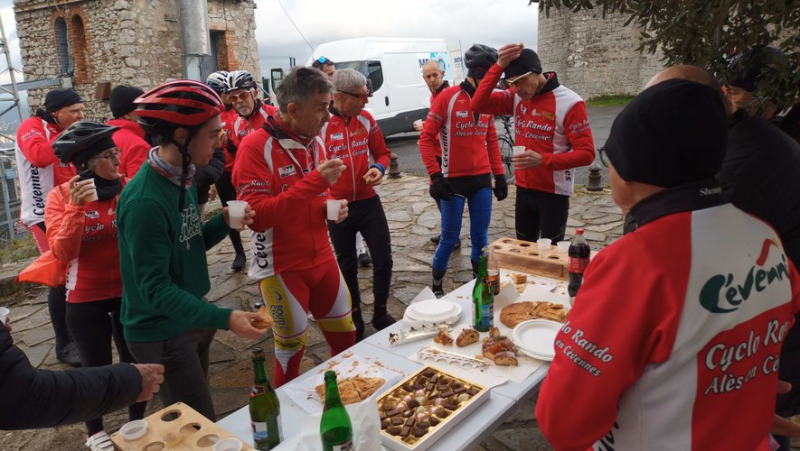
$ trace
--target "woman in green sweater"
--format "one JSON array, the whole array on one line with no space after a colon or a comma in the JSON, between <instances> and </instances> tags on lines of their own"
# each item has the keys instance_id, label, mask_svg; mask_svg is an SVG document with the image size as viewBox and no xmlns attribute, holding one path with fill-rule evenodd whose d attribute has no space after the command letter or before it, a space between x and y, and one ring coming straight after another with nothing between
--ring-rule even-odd
<instances>
[{"instance_id":1,"label":"woman in green sweater","mask_svg":"<svg viewBox=\"0 0 800 451\"><path fill-rule=\"evenodd\" d=\"M207 381L210 344L217 329L227 329L244 338L258 339L266 330L254 328L251 321L258 321L259 314L217 307L204 299L210 288L206 252L229 234L227 210L203 224L198 213L196 188L191 181L196 166L207 165L219 143L222 126L219 115L224 106L215 92L203 84L187 80L177 80L157 87L135 100L143 129L158 139L159 145L150 151L146 164L128 184L120 197L117 209L123 293L121 315L125 337L134 356L140 363L159 363L165 366L165 380L160 392L164 406L182 401L213 421L215 416ZM250 224L255 213L248 207L243 224Z\"/></svg>"}]
</instances>

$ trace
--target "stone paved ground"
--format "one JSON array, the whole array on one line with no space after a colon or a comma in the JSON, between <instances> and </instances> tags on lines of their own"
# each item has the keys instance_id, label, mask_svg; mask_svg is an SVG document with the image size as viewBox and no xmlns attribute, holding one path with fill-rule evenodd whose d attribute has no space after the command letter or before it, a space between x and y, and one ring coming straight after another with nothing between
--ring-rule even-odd
<instances>
[{"instance_id":1,"label":"stone paved ground","mask_svg":"<svg viewBox=\"0 0 800 451\"><path fill-rule=\"evenodd\" d=\"M439 214L427 191L427 180L413 175L388 180L380 189L391 231L394 254L394 272L390 310L396 319L401 317L405 307L421 289L430 283L430 266L435 246L428 239L438 233ZM212 347L211 389L219 418L239 408L247 402L252 373L249 349L258 344L268 351L268 363L272 364L272 338L270 333L258 342L240 339L230 332L219 331ZM53 334L47 310L45 290L33 287L22 287L17 293L0 299L0 305L9 307L12 311L13 336L17 345L24 350L34 365L42 369L62 370L64 366L55 360ZM579 188L572 202L568 234L573 235L575 227L585 227L589 242L595 249L610 243L621 235L622 219L620 210L613 205L608 190L596 195ZM233 252L228 239L208 253L209 269L213 287L208 296L211 302L221 306L249 309L260 299L256 285L243 274L229 271ZM482 450L542 450L550 448L539 431L534 417L535 399L520 403L517 413L478 448ZM15 432L0 432L0 450L82 450L85 438L82 424L49 429ZM472 278L469 261L469 224L465 214L461 250L452 257L445 287L451 290ZM505 236L513 236L515 190L512 186L508 200L494 203L492 224L489 230L490 241ZM304 371L326 360L330 355L322 335L315 324L310 330L309 346L302 363ZM363 268L359 275L362 297L367 303L371 303L371 271ZM125 412L106 416L106 430L114 431L127 420ZM13 275L20 269L19 265L2 268L0 272ZM365 305L365 320L370 321L372 306ZM151 402L148 413L161 408L159 402ZM368 334L375 330L368 326Z\"/></svg>"}]
</instances>

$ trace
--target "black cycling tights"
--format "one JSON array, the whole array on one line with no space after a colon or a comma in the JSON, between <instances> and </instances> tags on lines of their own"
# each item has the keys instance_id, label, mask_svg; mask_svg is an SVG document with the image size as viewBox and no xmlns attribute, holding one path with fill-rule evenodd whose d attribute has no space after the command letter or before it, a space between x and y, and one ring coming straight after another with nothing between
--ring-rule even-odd
<instances>
[{"instance_id":1,"label":"black cycling tights","mask_svg":"<svg viewBox=\"0 0 800 451\"><path fill-rule=\"evenodd\" d=\"M517 239L529 241L537 241L540 237L552 239L553 243L564 240L569 212L569 196L561 195L517 187L515 222Z\"/></svg>"},{"instance_id":2,"label":"black cycling tights","mask_svg":"<svg viewBox=\"0 0 800 451\"><path fill-rule=\"evenodd\" d=\"M112 363L111 338L115 343L120 357L120 361L134 363L135 361L123 339L119 314L121 298L110 299L78 303L66 303L66 323L79 352L83 367L95 367L108 365ZM134 420L143 418L147 402L140 402L129 407L129 419ZM101 417L86 422L88 436L103 430L103 421Z\"/></svg>"}]
</instances>

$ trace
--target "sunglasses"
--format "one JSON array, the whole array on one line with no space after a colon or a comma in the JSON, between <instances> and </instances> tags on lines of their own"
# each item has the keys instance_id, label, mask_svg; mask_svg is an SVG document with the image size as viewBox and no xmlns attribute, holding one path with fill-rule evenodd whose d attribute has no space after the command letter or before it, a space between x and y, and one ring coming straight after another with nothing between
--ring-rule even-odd
<instances>
[{"instance_id":1,"label":"sunglasses","mask_svg":"<svg viewBox=\"0 0 800 451\"><path fill-rule=\"evenodd\" d=\"M345 91L336 91L362 100L368 100L368 98L372 97L372 92L369 91L365 93L362 93L358 94Z\"/></svg>"},{"instance_id":2,"label":"sunglasses","mask_svg":"<svg viewBox=\"0 0 800 451\"><path fill-rule=\"evenodd\" d=\"M609 162L607 154L604 147L601 147L597 149L597 150L600 162L604 167L608 168L610 163Z\"/></svg>"},{"instance_id":3,"label":"sunglasses","mask_svg":"<svg viewBox=\"0 0 800 451\"><path fill-rule=\"evenodd\" d=\"M512 80L506 80L510 88L511 87L515 87L518 83L519 85L520 81L532 74L533 72L529 71L529 72L523 74L517 77Z\"/></svg>"},{"instance_id":4,"label":"sunglasses","mask_svg":"<svg viewBox=\"0 0 800 451\"><path fill-rule=\"evenodd\" d=\"M236 102L243 102L250 98L253 91L251 90L247 90L249 91L242 92L238 94L229 94L229 99L231 103Z\"/></svg>"},{"instance_id":5,"label":"sunglasses","mask_svg":"<svg viewBox=\"0 0 800 451\"><path fill-rule=\"evenodd\" d=\"M115 150L111 151L105 152L95 157L95 158L102 159L111 160L113 159L119 161L121 152L118 150Z\"/></svg>"}]
</instances>

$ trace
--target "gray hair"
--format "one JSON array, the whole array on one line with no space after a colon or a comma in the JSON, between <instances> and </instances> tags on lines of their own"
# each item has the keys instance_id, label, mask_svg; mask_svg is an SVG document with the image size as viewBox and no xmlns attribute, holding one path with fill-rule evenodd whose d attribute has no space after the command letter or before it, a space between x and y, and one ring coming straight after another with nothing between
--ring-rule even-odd
<instances>
[{"instance_id":1,"label":"gray hair","mask_svg":"<svg viewBox=\"0 0 800 451\"><path fill-rule=\"evenodd\" d=\"M424 63L422 67L423 69L427 66L433 66L435 70L444 72L444 70L438 60L433 59L429 59L428 61Z\"/></svg>"},{"instance_id":2,"label":"gray hair","mask_svg":"<svg viewBox=\"0 0 800 451\"><path fill-rule=\"evenodd\" d=\"M276 94L277 101L281 112L288 113L288 105L291 103L302 103L309 100L315 95L321 93L332 93L333 87L325 74L318 69L307 67L296 67L290 71L278 87Z\"/></svg>"},{"instance_id":3,"label":"gray hair","mask_svg":"<svg viewBox=\"0 0 800 451\"><path fill-rule=\"evenodd\" d=\"M366 77L359 71L352 69L340 69L335 72L332 82L336 90L339 91L353 92L365 86L367 82Z\"/></svg>"}]
</instances>

